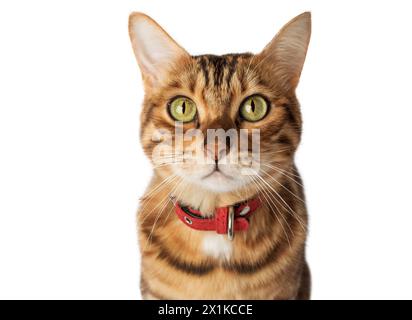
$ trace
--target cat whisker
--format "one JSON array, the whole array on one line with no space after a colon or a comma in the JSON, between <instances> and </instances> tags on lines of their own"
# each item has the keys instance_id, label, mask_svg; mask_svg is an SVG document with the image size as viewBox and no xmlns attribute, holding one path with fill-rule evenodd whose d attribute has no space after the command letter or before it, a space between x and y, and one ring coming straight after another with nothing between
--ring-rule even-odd
<instances>
[{"instance_id":1,"label":"cat whisker","mask_svg":"<svg viewBox=\"0 0 412 320\"><path fill-rule=\"evenodd\" d=\"M183 179L179 184L175 189L175 190L172 194L175 196L175 201L180 201L177 199L180 199L182 195L186 190L185 191L185 187L181 188L181 190L179 194L178 195L174 195L173 193L179 188L180 188L181 185L183 185ZM170 210L166 218L163 223L163 225L165 224L169 217L171 212L174 210L175 206L173 204L172 210Z\"/></svg>"},{"instance_id":2,"label":"cat whisker","mask_svg":"<svg viewBox=\"0 0 412 320\"><path fill-rule=\"evenodd\" d=\"M307 230L303 221L300 217L290 206L283 198L265 179L259 175L257 177L261 179L261 181L267 185L281 200L287 207L287 208L283 205L280 203L281 206L293 217L297 220L305 232ZM270 177L272 177L270 175L265 172L264 173Z\"/></svg>"},{"instance_id":3,"label":"cat whisker","mask_svg":"<svg viewBox=\"0 0 412 320\"><path fill-rule=\"evenodd\" d=\"M164 179L157 185L147 194L141 199L142 202L147 201L147 199L151 198L154 192L160 188L164 187L169 181L176 177L176 175L174 174Z\"/></svg>"},{"instance_id":4,"label":"cat whisker","mask_svg":"<svg viewBox=\"0 0 412 320\"><path fill-rule=\"evenodd\" d=\"M290 227L283 215L278 208L266 191L259 182L259 181L254 179L253 176L250 176L258 189L259 190L260 190L267 203L269 205L270 211L274 213L273 214L277 221L280 225L284 233L286 239L290 247L291 245L290 240L288 234L285 229L283 224L280 220L277 214L278 213L279 213L293 235L293 232ZM275 206L276 210L275 211L271 204Z\"/></svg>"},{"instance_id":5,"label":"cat whisker","mask_svg":"<svg viewBox=\"0 0 412 320\"><path fill-rule=\"evenodd\" d=\"M152 166L153 169L157 169L163 167L169 166L175 164L181 164L184 162L169 162L171 163L167 163L156 165L157 166Z\"/></svg>"},{"instance_id":6,"label":"cat whisker","mask_svg":"<svg viewBox=\"0 0 412 320\"><path fill-rule=\"evenodd\" d=\"M253 55L249 62L248 66L245 73L245 78L248 78L251 65L252 64L254 59L255 59L256 55Z\"/></svg>"},{"instance_id":7,"label":"cat whisker","mask_svg":"<svg viewBox=\"0 0 412 320\"><path fill-rule=\"evenodd\" d=\"M154 222L150 233L147 239L145 247L143 251L146 251L147 246L150 245L151 241L151 238L156 226L156 225L164 210L167 206L169 202L170 200L171 202L171 198L168 195L165 200L163 205L161 209L157 215ZM172 195L182 183L184 181L180 180L174 187L171 192ZM163 203L162 201L161 203Z\"/></svg>"},{"instance_id":8,"label":"cat whisker","mask_svg":"<svg viewBox=\"0 0 412 320\"><path fill-rule=\"evenodd\" d=\"M146 214L145 215L142 220L141 223L142 225L146 219L162 204L164 200L160 202L153 208L152 209L152 210ZM176 178L180 178L176 176L173 177L174 179L168 181L168 184L175 180ZM141 210L141 212L145 212L145 210L146 206L144 206ZM168 196L166 199L167 200L169 200Z\"/></svg>"},{"instance_id":9,"label":"cat whisker","mask_svg":"<svg viewBox=\"0 0 412 320\"><path fill-rule=\"evenodd\" d=\"M275 169L277 169L281 171L286 173L288 175L296 178L300 180L301 179L300 175L295 174L290 172L287 170L286 170L274 165L273 163L269 164L270 163L262 163L262 164L272 168ZM300 182L293 180L297 183L302 187L303 187L303 185L299 183ZM293 170L293 168L289 168L292 170Z\"/></svg>"},{"instance_id":10,"label":"cat whisker","mask_svg":"<svg viewBox=\"0 0 412 320\"><path fill-rule=\"evenodd\" d=\"M300 186L303 187L303 186L300 182L296 180L292 177L289 175L292 175L296 177L298 177L299 176L295 175L288 173L289 172L285 170L275 166L270 165L265 163L262 163L260 164L269 168L273 169L278 172L282 174L288 178L293 181Z\"/></svg>"},{"instance_id":11,"label":"cat whisker","mask_svg":"<svg viewBox=\"0 0 412 320\"><path fill-rule=\"evenodd\" d=\"M303 203L305 203L305 201L293 192L286 187L271 175L266 171L264 170L260 170L267 175L275 182L290 193L291 194L297 199L301 201Z\"/></svg>"},{"instance_id":12,"label":"cat whisker","mask_svg":"<svg viewBox=\"0 0 412 320\"><path fill-rule=\"evenodd\" d=\"M268 152L277 153L278 153L291 150L294 148L290 147L286 147L284 148L275 150L271 150ZM270 146L273 147L273 145Z\"/></svg>"}]
</instances>

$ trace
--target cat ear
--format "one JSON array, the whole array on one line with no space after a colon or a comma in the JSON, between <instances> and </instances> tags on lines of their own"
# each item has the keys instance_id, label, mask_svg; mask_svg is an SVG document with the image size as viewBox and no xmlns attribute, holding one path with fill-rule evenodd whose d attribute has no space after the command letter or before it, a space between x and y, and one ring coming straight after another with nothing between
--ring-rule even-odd
<instances>
[{"instance_id":1,"label":"cat ear","mask_svg":"<svg viewBox=\"0 0 412 320\"><path fill-rule=\"evenodd\" d=\"M190 55L170 37L164 29L148 16L142 13L134 12L129 17L129 33L135 55L141 70L145 84L154 85L160 80L173 63L183 57Z\"/></svg>"},{"instance_id":2,"label":"cat ear","mask_svg":"<svg viewBox=\"0 0 412 320\"><path fill-rule=\"evenodd\" d=\"M269 66L274 73L277 81L281 81L284 86L289 89L293 89L297 86L306 56L307 49L309 44L311 32L311 12L306 12L293 19L284 26L267 46L263 50L258 56L261 58L262 63L265 67Z\"/></svg>"}]
</instances>

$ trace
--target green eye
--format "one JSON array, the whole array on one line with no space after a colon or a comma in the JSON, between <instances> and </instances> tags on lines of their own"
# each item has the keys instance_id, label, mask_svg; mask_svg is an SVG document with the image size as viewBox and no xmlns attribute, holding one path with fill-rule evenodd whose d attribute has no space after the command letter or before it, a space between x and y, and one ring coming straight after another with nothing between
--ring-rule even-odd
<instances>
[{"instance_id":1,"label":"green eye","mask_svg":"<svg viewBox=\"0 0 412 320\"><path fill-rule=\"evenodd\" d=\"M197 111L196 106L194 102L188 98L184 97L178 97L171 101L171 102L169 106L169 112L172 118L177 121L188 122L189 122L193 121L196 115Z\"/></svg>"},{"instance_id":2,"label":"green eye","mask_svg":"<svg viewBox=\"0 0 412 320\"><path fill-rule=\"evenodd\" d=\"M262 97L258 95L255 95L248 98L244 101L240 107L240 114L242 117L244 119L251 122L255 122L260 120L264 118L266 115L268 110L268 106L266 100Z\"/></svg>"}]
</instances>

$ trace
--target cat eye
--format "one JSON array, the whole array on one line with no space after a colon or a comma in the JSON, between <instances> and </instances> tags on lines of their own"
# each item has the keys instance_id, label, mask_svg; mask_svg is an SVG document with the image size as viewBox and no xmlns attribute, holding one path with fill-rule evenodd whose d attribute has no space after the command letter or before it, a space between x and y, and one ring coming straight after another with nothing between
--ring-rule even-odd
<instances>
[{"instance_id":1,"label":"cat eye","mask_svg":"<svg viewBox=\"0 0 412 320\"><path fill-rule=\"evenodd\" d=\"M239 112L242 118L246 120L251 122L255 122L261 120L266 116L268 109L268 105L266 101L262 96L258 95L254 95L244 100L245 101L241 104Z\"/></svg>"},{"instance_id":2,"label":"cat eye","mask_svg":"<svg viewBox=\"0 0 412 320\"><path fill-rule=\"evenodd\" d=\"M185 122L189 122L193 121L196 115L197 111L197 109L195 103L190 99L186 97L177 97L172 100L169 104L169 113L174 120L179 121Z\"/></svg>"}]
</instances>

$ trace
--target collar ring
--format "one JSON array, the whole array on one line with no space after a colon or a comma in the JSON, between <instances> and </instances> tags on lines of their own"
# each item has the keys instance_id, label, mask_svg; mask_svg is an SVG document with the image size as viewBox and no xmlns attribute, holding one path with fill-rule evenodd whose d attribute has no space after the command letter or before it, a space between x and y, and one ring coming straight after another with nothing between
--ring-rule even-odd
<instances>
[{"instance_id":1,"label":"collar ring","mask_svg":"<svg viewBox=\"0 0 412 320\"><path fill-rule=\"evenodd\" d=\"M229 207L228 218L227 235L229 240L233 240L234 236L234 219L235 215L233 206L231 206Z\"/></svg>"}]
</instances>

